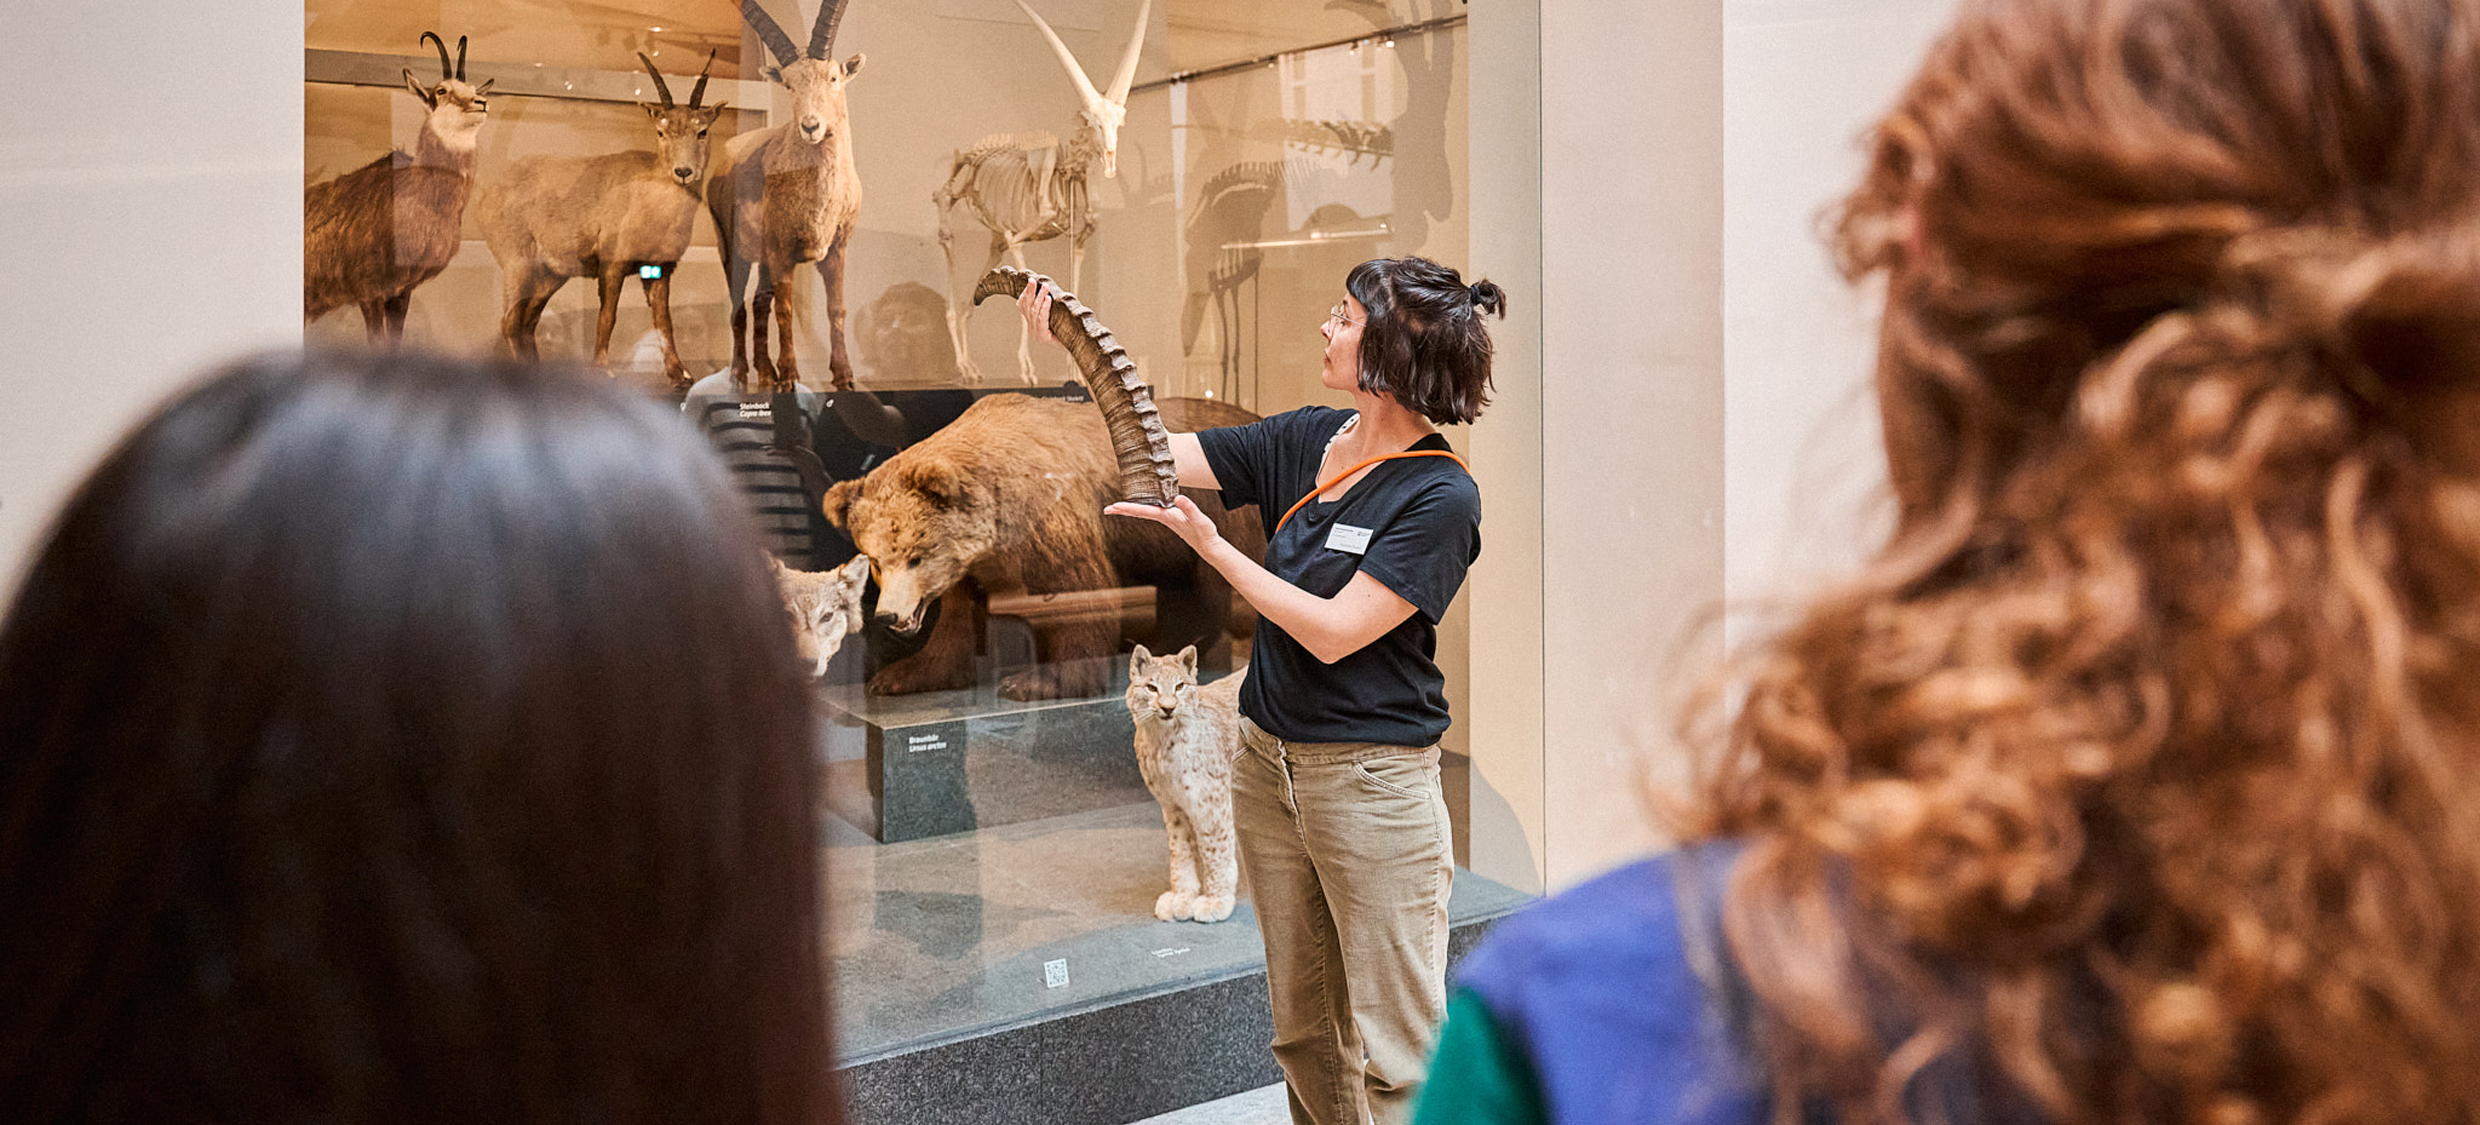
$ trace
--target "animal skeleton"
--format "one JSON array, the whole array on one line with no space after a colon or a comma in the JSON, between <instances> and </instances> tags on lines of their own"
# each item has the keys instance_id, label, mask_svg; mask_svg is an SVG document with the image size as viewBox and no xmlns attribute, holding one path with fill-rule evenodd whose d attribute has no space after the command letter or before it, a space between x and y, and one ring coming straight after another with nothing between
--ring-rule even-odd
<instances>
[{"instance_id":1,"label":"animal skeleton","mask_svg":"<svg viewBox=\"0 0 2480 1125\"><path fill-rule=\"evenodd\" d=\"M593 275L599 282L599 306L593 362L606 364L619 297L629 275L638 274L661 343L667 376L682 388L691 378L677 351L669 301L673 270L687 250L709 159L708 129L727 106L700 107L709 74L702 69L685 107L676 105L664 79L648 55L638 55L654 82L660 103L639 103L651 120L660 152L636 150L588 157L538 157L521 160L480 192L477 221L503 272L502 337L515 355L537 358L536 332L545 306L570 277Z\"/></svg>"},{"instance_id":2,"label":"animal skeleton","mask_svg":"<svg viewBox=\"0 0 2480 1125\"><path fill-rule=\"evenodd\" d=\"M792 40L755 0L741 0L744 19L777 59L764 76L792 91L793 120L733 138L726 144L723 167L709 179L706 196L727 278L733 337L732 373L735 385L747 392L752 369L775 391L792 389L799 381L794 346L799 298L795 269L815 261L826 292L832 386L841 390L854 386L845 338L845 257L861 201L861 184L854 161L845 88L865 61L858 52L839 64L830 55L844 0L823 0L806 51L796 51ZM781 313L780 360L770 359L766 338L770 313ZM744 305L744 295L752 263L758 271L757 293Z\"/></svg>"},{"instance_id":3,"label":"animal skeleton","mask_svg":"<svg viewBox=\"0 0 2480 1125\"><path fill-rule=\"evenodd\" d=\"M490 81L471 87L463 78L467 39L462 37L452 66L442 37L426 31L421 40L437 47L443 75L434 87L418 83L409 67L403 70L405 85L428 109L411 153L395 149L365 166L304 190L304 323L349 304L360 307L370 343L392 345L401 339L411 291L442 272L461 244L462 215L473 187L478 132L485 119Z\"/></svg>"},{"instance_id":4,"label":"animal skeleton","mask_svg":"<svg viewBox=\"0 0 2480 1125\"><path fill-rule=\"evenodd\" d=\"M1087 171L1098 156L1104 178L1115 178L1117 138L1147 31L1151 0L1141 2L1134 29L1108 90L1097 91L1082 66L1041 16L1022 0L1015 0L1053 48L1082 102L1077 129L1064 143L1049 132L1029 132L988 136L955 155L948 178L932 196L940 221L939 240L953 284L960 286L948 309L949 330L965 380L978 383L982 377L970 354L969 327L975 305L964 297L954 244L960 208L991 235L986 261L970 277L978 278L1006 256L1020 269L1028 269L1021 245L1066 236L1069 244L1069 289L1078 288L1085 245L1096 228ZM1028 327L1019 329L1018 368L1025 383L1035 382Z\"/></svg>"},{"instance_id":5,"label":"animal skeleton","mask_svg":"<svg viewBox=\"0 0 2480 1125\"><path fill-rule=\"evenodd\" d=\"M1184 262L1188 283L1181 324L1183 351L1194 346L1206 307L1211 302L1218 328L1221 393L1232 399L1241 368L1240 289L1258 276L1266 253L1262 247L1266 215L1286 191L1286 164L1279 162L1245 162L1227 167L1207 180L1186 226Z\"/></svg>"},{"instance_id":6,"label":"animal skeleton","mask_svg":"<svg viewBox=\"0 0 2480 1125\"><path fill-rule=\"evenodd\" d=\"M1394 132L1391 126L1383 123L1335 119L1306 120L1287 119L1282 122L1283 139L1311 152L1350 157L1347 166L1355 166L1364 155L1371 159L1373 168L1392 156L1394 151Z\"/></svg>"}]
</instances>

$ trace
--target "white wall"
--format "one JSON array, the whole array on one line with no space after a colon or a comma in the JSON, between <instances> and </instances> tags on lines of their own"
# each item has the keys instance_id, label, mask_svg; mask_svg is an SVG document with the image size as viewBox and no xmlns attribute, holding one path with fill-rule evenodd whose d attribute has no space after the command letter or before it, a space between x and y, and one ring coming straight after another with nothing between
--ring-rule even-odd
<instances>
[{"instance_id":1,"label":"white wall","mask_svg":"<svg viewBox=\"0 0 2480 1125\"><path fill-rule=\"evenodd\" d=\"M1592 0L1544 0L1541 18L1543 187L1542 390L1545 701L1544 834L1548 882L1560 886L1642 850L1655 841L1641 786L1644 762L1676 756L1659 702L1674 663L1710 664L1709 655L1678 650L1689 624L1720 598L1722 556L1722 65L1720 8L1714 3L1609 4Z\"/></svg>"},{"instance_id":2,"label":"white wall","mask_svg":"<svg viewBox=\"0 0 2480 1125\"><path fill-rule=\"evenodd\" d=\"M1727 636L1706 626L1727 606L1730 644L1747 641L1763 623L1760 598L1794 595L1854 566L1882 533L1884 478L1869 388L1873 308L1836 278L1818 234L1820 215L1858 175L1860 135L1892 98L1950 7L1948 0L1731 0L1631 5L1545 0L1540 4L1542 325L1540 331L1542 778L1536 831L1545 883L1560 888L1665 841L1647 792L1677 782L1686 758L1674 735L1682 697L1720 659ZM1476 731L1476 767L1486 772L1488 749ZM1492 643L1476 608L1476 646ZM1488 104L1476 72L1474 105ZM1476 828L1475 863L1487 855Z\"/></svg>"},{"instance_id":3,"label":"white wall","mask_svg":"<svg viewBox=\"0 0 2480 1125\"><path fill-rule=\"evenodd\" d=\"M11 589L54 510L90 464L146 408L207 360L262 346L295 346L299 343L302 9L298 2L159 3L146 0L0 0L0 22L10 29L11 84L46 100L0 121L0 243L13 267L0 275L0 300L10 335L0 382L0 590Z\"/></svg>"},{"instance_id":4,"label":"white wall","mask_svg":"<svg viewBox=\"0 0 2480 1125\"><path fill-rule=\"evenodd\" d=\"M1885 476L1869 383L1875 311L1867 296L1849 290L1834 272L1820 222L1863 169L1862 134L1892 101L1951 7L1949 0L1724 0L1724 151L1725 515L1730 644L1745 644L1795 593L1850 570L1882 536L1887 515Z\"/></svg>"}]
</instances>

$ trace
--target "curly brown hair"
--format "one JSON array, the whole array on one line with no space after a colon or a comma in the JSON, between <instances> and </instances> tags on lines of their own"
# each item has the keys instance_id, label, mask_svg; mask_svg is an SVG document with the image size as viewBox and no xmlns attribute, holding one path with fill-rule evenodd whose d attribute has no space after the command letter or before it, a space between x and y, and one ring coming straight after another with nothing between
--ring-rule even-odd
<instances>
[{"instance_id":1,"label":"curly brown hair","mask_svg":"<svg viewBox=\"0 0 2480 1125\"><path fill-rule=\"evenodd\" d=\"M1961 1057L1977 1086L2050 1122L2480 1122L2480 428L2480 12L2463 0L1970 0L1874 135L1868 172L1837 216L1834 245L1847 275L1887 285L1877 381L1900 514L1893 537L1853 584L1818 599L1756 655L1687 835L1749 838L1724 909L1732 950L1759 998L1779 1121L1821 1105L1846 1122L1926 1118L1923 1076Z\"/></svg>"}]
</instances>

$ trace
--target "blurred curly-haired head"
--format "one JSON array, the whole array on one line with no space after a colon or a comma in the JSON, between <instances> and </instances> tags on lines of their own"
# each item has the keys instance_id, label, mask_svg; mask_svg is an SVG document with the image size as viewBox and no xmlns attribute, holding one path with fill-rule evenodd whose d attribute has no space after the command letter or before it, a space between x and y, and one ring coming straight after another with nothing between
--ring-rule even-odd
<instances>
[{"instance_id":1,"label":"blurred curly-haired head","mask_svg":"<svg viewBox=\"0 0 2480 1125\"><path fill-rule=\"evenodd\" d=\"M1734 950L1760 995L1783 1106L1822 1097L1847 1121L1922 1118L1945 1060L2050 1122L2480 1121L2480 731L2480 28L2480 12L2457 0L1970 0L1872 136L1866 175L1836 217L1834 248L1847 274L1886 287L1877 386L1900 515L1892 540L1853 584L1817 599L1758 655L1690 834L1750 837L1726 913Z\"/></svg>"}]
</instances>

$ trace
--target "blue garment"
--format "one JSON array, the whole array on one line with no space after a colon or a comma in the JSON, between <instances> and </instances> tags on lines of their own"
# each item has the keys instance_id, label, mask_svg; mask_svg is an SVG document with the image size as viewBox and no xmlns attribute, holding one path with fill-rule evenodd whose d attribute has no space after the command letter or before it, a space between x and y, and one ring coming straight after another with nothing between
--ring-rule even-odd
<instances>
[{"instance_id":1,"label":"blue garment","mask_svg":"<svg viewBox=\"0 0 2480 1125\"><path fill-rule=\"evenodd\" d=\"M1529 1060L1550 1122L1561 1125L1764 1125L1771 1102L1745 1033L1746 993L1725 961L1716 914L1724 880L1741 847L1713 844L1640 861L1558 894L1499 923L1462 965L1457 985L1481 999L1499 1032Z\"/></svg>"},{"instance_id":2,"label":"blue garment","mask_svg":"<svg viewBox=\"0 0 2480 1125\"><path fill-rule=\"evenodd\" d=\"M1502 1056L1505 1069L1535 1086L1547 1125L1765 1125L1771 1106L1770 1083L1752 1037L1756 1008L1753 993L1729 956L1719 917L1729 873L1745 850L1744 841L1719 841L1635 863L1547 899L1499 924L1465 962L1458 975L1456 999L1479 998L1483 1027L1461 1035L1451 1015L1434 1068L1467 1064L1447 1056L1447 1046L1460 1043L1474 1066ZM2004 1079L1975 1036L1923 1064L1903 1093L1910 1119L1988 1125L2043 1125L2032 1099ZM1899 1043L1911 1033L1906 1004L1892 992L1872 989L1879 1041ZM1418 1120L1425 1125L1528 1120L1499 1110L1423 1104ZM1830 1110L1821 1100L1803 1107L1803 1121L1829 1122ZM2087 988L2071 997L2088 1006L2098 992ZM2089 1006L2082 1018L2102 1018Z\"/></svg>"}]
</instances>

